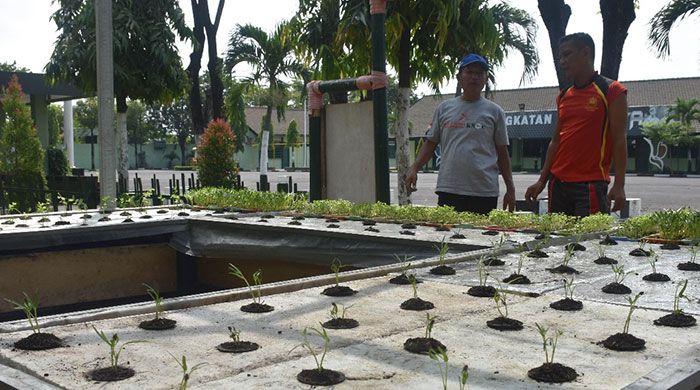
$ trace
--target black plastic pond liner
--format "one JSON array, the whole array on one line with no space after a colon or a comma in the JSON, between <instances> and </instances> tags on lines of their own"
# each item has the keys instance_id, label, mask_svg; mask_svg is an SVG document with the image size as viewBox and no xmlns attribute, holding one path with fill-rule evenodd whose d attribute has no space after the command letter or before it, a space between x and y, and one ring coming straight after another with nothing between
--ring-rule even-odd
<instances>
[{"instance_id":1,"label":"black plastic pond liner","mask_svg":"<svg viewBox=\"0 0 700 390\"><path fill-rule=\"evenodd\" d=\"M513 273L509 276L503 279L502 282L510 284L531 284L531 282L527 276Z\"/></svg>"},{"instance_id":2,"label":"black plastic pond liner","mask_svg":"<svg viewBox=\"0 0 700 390\"><path fill-rule=\"evenodd\" d=\"M322 323L322 327L328 329L350 329L355 328L359 326L359 322L357 320L349 318L335 318Z\"/></svg>"},{"instance_id":3,"label":"black plastic pond liner","mask_svg":"<svg viewBox=\"0 0 700 390\"><path fill-rule=\"evenodd\" d=\"M456 273L455 269L449 266L445 265L441 265L430 269L430 271L429 272L434 275L438 275L443 276L448 275L452 275L456 274Z\"/></svg>"},{"instance_id":4,"label":"black plastic pond liner","mask_svg":"<svg viewBox=\"0 0 700 390\"><path fill-rule=\"evenodd\" d=\"M46 350L55 348L63 346L62 340L56 336L50 333L34 333L26 337L19 340L13 344L15 348L23 350Z\"/></svg>"},{"instance_id":5,"label":"black plastic pond liner","mask_svg":"<svg viewBox=\"0 0 700 390\"><path fill-rule=\"evenodd\" d=\"M415 224L407 223L403 224L401 226L402 229L415 229L417 228Z\"/></svg>"},{"instance_id":6,"label":"black plastic pond liner","mask_svg":"<svg viewBox=\"0 0 700 390\"><path fill-rule=\"evenodd\" d=\"M567 250L573 249L573 251L586 251L586 247L577 242L573 242L566 245L565 248Z\"/></svg>"},{"instance_id":7,"label":"black plastic pond liner","mask_svg":"<svg viewBox=\"0 0 700 390\"><path fill-rule=\"evenodd\" d=\"M636 248L629 252L629 255L637 257L648 257L651 255L650 251L645 250L641 248Z\"/></svg>"},{"instance_id":8,"label":"black plastic pond liner","mask_svg":"<svg viewBox=\"0 0 700 390\"><path fill-rule=\"evenodd\" d=\"M527 254L527 257L534 258L548 258L549 256L548 254L543 251L539 249L535 249Z\"/></svg>"},{"instance_id":9,"label":"black plastic pond liner","mask_svg":"<svg viewBox=\"0 0 700 390\"><path fill-rule=\"evenodd\" d=\"M347 286L343 286L337 285L335 286L329 287L323 290L321 294L329 296L338 297L351 296L359 292Z\"/></svg>"},{"instance_id":10,"label":"black plastic pond liner","mask_svg":"<svg viewBox=\"0 0 700 390\"><path fill-rule=\"evenodd\" d=\"M341 383L346 379L344 374L338 371L326 369L320 371L317 369L304 369L297 376L298 381L305 384L315 386L329 386Z\"/></svg>"},{"instance_id":11,"label":"black plastic pond liner","mask_svg":"<svg viewBox=\"0 0 700 390\"><path fill-rule=\"evenodd\" d=\"M595 264L604 265L617 264L618 262L617 260L610 258L606 256L601 256L603 257L600 257L595 260L594 261Z\"/></svg>"},{"instance_id":12,"label":"black plastic pond liner","mask_svg":"<svg viewBox=\"0 0 700 390\"><path fill-rule=\"evenodd\" d=\"M419 311L430 310L434 308L434 304L431 302L423 300L420 298L416 297L407 300L401 303L400 308L404 310Z\"/></svg>"},{"instance_id":13,"label":"black plastic pond liner","mask_svg":"<svg viewBox=\"0 0 700 390\"><path fill-rule=\"evenodd\" d=\"M489 257L483 261L483 264L486 266L500 266L505 264L505 262L495 257Z\"/></svg>"},{"instance_id":14,"label":"black plastic pond liner","mask_svg":"<svg viewBox=\"0 0 700 390\"><path fill-rule=\"evenodd\" d=\"M221 352L226 353L243 353L253 351L259 349L260 347L257 343L246 341L232 341L226 342L217 345L216 349Z\"/></svg>"},{"instance_id":15,"label":"black plastic pond liner","mask_svg":"<svg viewBox=\"0 0 700 390\"><path fill-rule=\"evenodd\" d=\"M547 270L552 273L565 274L580 274L580 272L573 268L572 267L561 264L556 267L552 268L544 268Z\"/></svg>"},{"instance_id":16,"label":"black plastic pond liner","mask_svg":"<svg viewBox=\"0 0 700 390\"><path fill-rule=\"evenodd\" d=\"M480 286L474 286L468 289L467 294L472 296L486 298L493 298L496 293L496 289L492 286L484 286L478 285Z\"/></svg>"},{"instance_id":17,"label":"black plastic pond liner","mask_svg":"<svg viewBox=\"0 0 700 390\"><path fill-rule=\"evenodd\" d=\"M109 382L120 381L131 377L135 375L135 371L131 368L120 366L114 367L108 367L96 369L88 372L88 377L95 381L105 382Z\"/></svg>"},{"instance_id":18,"label":"black plastic pond liner","mask_svg":"<svg viewBox=\"0 0 700 390\"><path fill-rule=\"evenodd\" d=\"M631 334L627 333L617 333L600 342L604 347L612 350L621 351L637 351L643 349L645 346L645 340L636 337Z\"/></svg>"},{"instance_id":19,"label":"black plastic pond liner","mask_svg":"<svg viewBox=\"0 0 700 390\"><path fill-rule=\"evenodd\" d=\"M408 276L404 273L394 277L389 280L389 283L399 285L408 285L412 284ZM422 283L422 281L421 281L416 278L416 283Z\"/></svg>"},{"instance_id":20,"label":"black plastic pond liner","mask_svg":"<svg viewBox=\"0 0 700 390\"><path fill-rule=\"evenodd\" d=\"M632 290L628 287L624 285L619 283L613 282L614 283L610 283L602 288L601 290L606 293L611 294L630 294Z\"/></svg>"},{"instance_id":21,"label":"black plastic pond liner","mask_svg":"<svg viewBox=\"0 0 700 390\"><path fill-rule=\"evenodd\" d=\"M143 321L139 324L139 328L147 330L167 330L172 329L176 327L176 321L171 319L163 318L154 319Z\"/></svg>"},{"instance_id":22,"label":"black plastic pond liner","mask_svg":"<svg viewBox=\"0 0 700 390\"><path fill-rule=\"evenodd\" d=\"M253 313L263 313L270 312L274 310L274 307L269 305L260 303L254 303L256 302L249 304L241 306L240 310L244 312Z\"/></svg>"},{"instance_id":23,"label":"black plastic pond liner","mask_svg":"<svg viewBox=\"0 0 700 390\"><path fill-rule=\"evenodd\" d=\"M527 376L539 382L550 383L561 383L570 382L576 379L578 375L574 369L559 363L545 363L540 366L529 370Z\"/></svg>"},{"instance_id":24,"label":"black plastic pond liner","mask_svg":"<svg viewBox=\"0 0 700 390\"><path fill-rule=\"evenodd\" d=\"M660 246L660 249L669 250L679 250L680 248L680 246L678 244L674 243L665 243Z\"/></svg>"},{"instance_id":25,"label":"black plastic pond liner","mask_svg":"<svg viewBox=\"0 0 700 390\"><path fill-rule=\"evenodd\" d=\"M666 282L670 281L670 277L668 275L661 273L651 273L642 277L643 280L653 282Z\"/></svg>"},{"instance_id":26,"label":"black plastic pond liner","mask_svg":"<svg viewBox=\"0 0 700 390\"><path fill-rule=\"evenodd\" d=\"M680 263L676 266L679 270L688 271L700 271L700 263L688 262L684 262L686 263Z\"/></svg>"},{"instance_id":27,"label":"black plastic pond liner","mask_svg":"<svg viewBox=\"0 0 700 390\"><path fill-rule=\"evenodd\" d=\"M660 326L679 327L688 327L696 325L696 320L693 316L681 313L676 314L672 313L661 317L653 321L654 325Z\"/></svg>"},{"instance_id":28,"label":"black plastic pond liner","mask_svg":"<svg viewBox=\"0 0 700 390\"><path fill-rule=\"evenodd\" d=\"M492 320L487 321L487 327L501 331L517 331L523 329L523 323L520 321L515 319L499 316Z\"/></svg>"},{"instance_id":29,"label":"black plastic pond liner","mask_svg":"<svg viewBox=\"0 0 700 390\"><path fill-rule=\"evenodd\" d=\"M556 310L565 311L577 311L582 310L583 306L582 301L574 300L570 298L565 298L554 302L550 303L549 307Z\"/></svg>"},{"instance_id":30,"label":"black plastic pond liner","mask_svg":"<svg viewBox=\"0 0 700 390\"><path fill-rule=\"evenodd\" d=\"M433 338L417 337L419 338L411 338L407 339L404 343L404 349L407 351L418 354L423 354L427 355L430 350L436 350L434 351L443 350L447 351L447 348L439 341Z\"/></svg>"},{"instance_id":31,"label":"black plastic pond liner","mask_svg":"<svg viewBox=\"0 0 700 390\"><path fill-rule=\"evenodd\" d=\"M609 235L606 235L605 238L600 241L599 242L600 245L618 245L618 242L610 237Z\"/></svg>"},{"instance_id":32,"label":"black plastic pond liner","mask_svg":"<svg viewBox=\"0 0 700 390\"><path fill-rule=\"evenodd\" d=\"M493 230L487 230L483 232L482 231L482 235L495 236L499 234L499 231Z\"/></svg>"}]
</instances>

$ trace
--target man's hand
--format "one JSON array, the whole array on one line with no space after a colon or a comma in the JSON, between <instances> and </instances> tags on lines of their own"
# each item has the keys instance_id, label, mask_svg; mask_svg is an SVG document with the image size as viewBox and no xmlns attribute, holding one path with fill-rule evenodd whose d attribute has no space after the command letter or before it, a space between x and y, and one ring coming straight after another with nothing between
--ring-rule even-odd
<instances>
[{"instance_id":1,"label":"man's hand","mask_svg":"<svg viewBox=\"0 0 700 390\"><path fill-rule=\"evenodd\" d=\"M626 197L624 189L624 185L613 184L613 185L608 194L608 207L611 212L621 211L626 202ZM610 207L613 200L614 202L614 206Z\"/></svg>"},{"instance_id":2,"label":"man's hand","mask_svg":"<svg viewBox=\"0 0 700 390\"><path fill-rule=\"evenodd\" d=\"M508 188L503 198L503 209L508 211L513 212L515 208L515 192L514 188L510 187L512 188Z\"/></svg>"},{"instance_id":3,"label":"man's hand","mask_svg":"<svg viewBox=\"0 0 700 390\"><path fill-rule=\"evenodd\" d=\"M546 185L546 181L542 181L541 179L534 184L527 188L525 195L525 199L526 201L533 202L537 200L537 196L542 192Z\"/></svg>"},{"instance_id":4,"label":"man's hand","mask_svg":"<svg viewBox=\"0 0 700 390\"><path fill-rule=\"evenodd\" d=\"M417 185L417 172L414 168L410 168L407 174L406 174L404 183L408 192L411 193L417 190L416 183Z\"/></svg>"}]
</instances>

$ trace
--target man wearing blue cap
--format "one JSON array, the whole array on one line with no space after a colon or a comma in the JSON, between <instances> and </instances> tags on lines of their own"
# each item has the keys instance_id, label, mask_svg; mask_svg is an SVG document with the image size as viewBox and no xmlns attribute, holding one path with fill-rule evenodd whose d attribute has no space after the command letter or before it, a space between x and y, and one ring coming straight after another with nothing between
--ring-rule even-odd
<instances>
[{"instance_id":1,"label":"man wearing blue cap","mask_svg":"<svg viewBox=\"0 0 700 390\"><path fill-rule=\"evenodd\" d=\"M460 61L457 79L463 91L462 95L442 102L435 111L426 139L406 177L406 184L409 191L416 191L417 173L432 156L437 145L441 145L441 159L436 190L439 206L445 205L454 207L456 211L466 211L485 214L498 207L499 186L498 175L500 171L506 185L507 190L503 200L503 208L512 211L515 206L515 193L508 150L508 139L504 112L500 106L482 97L481 93L487 81L488 63L481 55L469 54Z\"/></svg>"}]
</instances>

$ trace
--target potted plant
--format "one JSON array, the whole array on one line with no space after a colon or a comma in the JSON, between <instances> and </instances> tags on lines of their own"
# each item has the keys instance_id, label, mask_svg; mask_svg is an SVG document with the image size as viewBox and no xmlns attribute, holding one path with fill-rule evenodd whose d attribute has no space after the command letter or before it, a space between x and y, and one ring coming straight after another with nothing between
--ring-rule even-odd
<instances>
[{"instance_id":1,"label":"potted plant","mask_svg":"<svg viewBox=\"0 0 700 390\"><path fill-rule=\"evenodd\" d=\"M102 341L108 345L110 349L110 367L99 368L89 371L87 374L89 378L95 381L107 381L107 382L124 380L135 375L135 371L131 368L119 365L119 358L121 353L126 346L132 344L146 342L142 340L132 340L121 344L121 345L117 350L117 346L119 343L119 338L117 334L113 334L111 339L107 338L104 332L98 331L93 324L93 328Z\"/></svg>"},{"instance_id":2,"label":"potted plant","mask_svg":"<svg viewBox=\"0 0 700 390\"><path fill-rule=\"evenodd\" d=\"M525 256L524 252L520 252L518 257L517 268L516 272L512 274L501 281L510 284L531 284L531 282L527 276L521 274L521 270Z\"/></svg>"},{"instance_id":3,"label":"potted plant","mask_svg":"<svg viewBox=\"0 0 700 390\"><path fill-rule=\"evenodd\" d=\"M629 255L637 257L646 257L650 256L651 253L647 250L644 249L646 245L646 241L640 240L639 243L639 247L634 249L630 251Z\"/></svg>"},{"instance_id":4,"label":"potted plant","mask_svg":"<svg viewBox=\"0 0 700 390\"><path fill-rule=\"evenodd\" d=\"M447 348L439 341L431 337L433 327L437 316L431 316L430 313L426 313L426 320L424 337L410 338L405 341L403 346L405 350L414 353L427 355L430 350L447 350Z\"/></svg>"},{"instance_id":5,"label":"potted plant","mask_svg":"<svg viewBox=\"0 0 700 390\"><path fill-rule=\"evenodd\" d=\"M435 246L439 253L439 266L430 269L430 273L434 275L454 275L456 272L454 268L445 264L445 257L449 250L449 245L445 241L444 235L440 244Z\"/></svg>"},{"instance_id":6,"label":"potted plant","mask_svg":"<svg viewBox=\"0 0 700 390\"><path fill-rule=\"evenodd\" d=\"M636 337L629 333L629 327L633 311L636 309L636 302L643 293L639 292L633 299L631 296L626 297L629 304L629 309L622 333L617 333L602 341L601 344L606 348L619 351L635 351L643 349L645 345L645 340Z\"/></svg>"},{"instance_id":7,"label":"potted plant","mask_svg":"<svg viewBox=\"0 0 700 390\"><path fill-rule=\"evenodd\" d=\"M554 302L549 305L552 308L556 310L567 311L577 311L582 309L583 305L582 301L576 300L573 299L574 289L574 280L573 275L571 279L564 279L564 288L565 296L564 298Z\"/></svg>"},{"instance_id":8,"label":"potted plant","mask_svg":"<svg viewBox=\"0 0 700 390\"><path fill-rule=\"evenodd\" d=\"M576 274L581 273L568 265L574 255L575 248L572 246L567 246L566 250L564 255L562 264L558 265L557 267L551 268L547 268L545 269L553 273L566 274Z\"/></svg>"},{"instance_id":9,"label":"potted plant","mask_svg":"<svg viewBox=\"0 0 700 390\"><path fill-rule=\"evenodd\" d=\"M430 358L438 363L438 367L440 371L443 385L443 390L447 390L447 386L449 367L449 358L445 349L431 349L428 353ZM464 390L469 377L468 368L466 364L462 369L458 377L459 389Z\"/></svg>"},{"instance_id":10,"label":"potted plant","mask_svg":"<svg viewBox=\"0 0 700 390\"><path fill-rule=\"evenodd\" d=\"M338 258L334 258L331 264L331 269L334 274L335 278L335 286L325 288L321 293L328 296L339 297L355 295L358 292L347 286L343 286L339 285L340 278L339 277L339 273L342 268L345 267Z\"/></svg>"},{"instance_id":11,"label":"potted plant","mask_svg":"<svg viewBox=\"0 0 700 390\"><path fill-rule=\"evenodd\" d=\"M346 307L341 304L332 303L332 308L331 306L330 313L331 319L323 323L321 327L328 329L349 329L358 327L359 325L358 321L354 319L345 317L346 311L350 306Z\"/></svg>"},{"instance_id":12,"label":"potted plant","mask_svg":"<svg viewBox=\"0 0 700 390\"><path fill-rule=\"evenodd\" d=\"M672 313L661 317L653 321L653 323L660 326L681 327L688 327L696 325L696 319L690 315L684 314L682 309L680 307L680 300L683 298L690 302L690 298L684 293L687 287L688 279L678 283L674 296L674 304Z\"/></svg>"},{"instance_id":13,"label":"potted plant","mask_svg":"<svg viewBox=\"0 0 700 390\"><path fill-rule=\"evenodd\" d=\"M145 283L142 284L147 288L147 294L153 299L155 307L155 318L143 321L139 324L139 327L146 330L166 330L175 328L176 324L176 320L167 319L162 316L163 311L162 308L162 298L157 290L151 286Z\"/></svg>"},{"instance_id":14,"label":"potted plant","mask_svg":"<svg viewBox=\"0 0 700 390\"><path fill-rule=\"evenodd\" d=\"M606 256L607 245L611 244L604 244L602 240L596 246L598 258L594 260L595 265L596 264L602 265L617 264L619 261Z\"/></svg>"},{"instance_id":15,"label":"potted plant","mask_svg":"<svg viewBox=\"0 0 700 390\"><path fill-rule=\"evenodd\" d=\"M508 298L507 291L499 286L499 287L495 295L493 296L499 316L491 320L487 321L487 327L501 331L514 331L523 329L523 325L521 321L514 319L508 317L508 309L507 304ZM503 311L501 308L502 305Z\"/></svg>"},{"instance_id":16,"label":"potted plant","mask_svg":"<svg viewBox=\"0 0 700 390\"><path fill-rule=\"evenodd\" d=\"M618 242L610 237L610 235L606 235L599 243L601 245L618 245Z\"/></svg>"},{"instance_id":17,"label":"potted plant","mask_svg":"<svg viewBox=\"0 0 700 390\"><path fill-rule=\"evenodd\" d=\"M261 270L257 270L252 276L253 277L254 287L253 288L241 270L229 262L229 273L235 277L242 280L248 288L253 302L249 304L241 306L241 311L252 313L262 313L274 311L274 307L261 302L261 293L262 275Z\"/></svg>"},{"instance_id":18,"label":"potted plant","mask_svg":"<svg viewBox=\"0 0 700 390\"><path fill-rule=\"evenodd\" d=\"M689 262L681 263L678 264L677 267L679 270L688 271L700 271L700 264L695 262L697 255L700 249L700 245L696 244L688 248L691 256Z\"/></svg>"},{"instance_id":19,"label":"potted plant","mask_svg":"<svg viewBox=\"0 0 700 390\"><path fill-rule=\"evenodd\" d=\"M542 339L545 356L545 362L541 365L528 371L527 376L539 382L552 383L561 383L570 382L576 379L578 375L574 369L559 363L554 363L554 357L556 350L558 339L564 332L556 328L554 336L547 337L549 329L536 323L535 324ZM552 348L550 357L548 348L550 345Z\"/></svg>"},{"instance_id":20,"label":"potted plant","mask_svg":"<svg viewBox=\"0 0 700 390\"><path fill-rule=\"evenodd\" d=\"M316 363L316 368L312 369L305 369L298 373L296 377L299 382L314 386L331 386L342 382L346 379L344 373L337 371L328 369L323 367L323 363L330 346L330 339L325 328L322 327L320 331L315 328L306 327L302 332L304 340L301 346L311 353ZM309 329L315 333L323 339L323 348L320 358L308 339Z\"/></svg>"},{"instance_id":21,"label":"potted plant","mask_svg":"<svg viewBox=\"0 0 700 390\"><path fill-rule=\"evenodd\" d=\"M208 363L200 363L188 369L187 361L185 355L182 355L181 360L170 354L175 360L178 364L182 371L182 378L179 386L179 390L187 390L189 381L193 372L207 364Z\"/></svg>"},{"instance_id":22,"label":"potted plant","mask_svg":"<svg viewBox=\"0 0 700 390\"><path fill-rule=\"evenodd\" d=\"M39 304L38 293L31 297L23 292L24 299L20 302L9 299L4 300L13 305L15 309L20 310L24 313L27 320L32 330L32 334L24 338L19 340L13 344L17 348L23 350L45 350L59 347L63 345L61 339L50 333L42 333L38 320L38 308Z\"/></svg>"},{"instance_id":23,"label":"potted plant","mask_svg":"<svg viewBox=\"0 0 700 390\"><path fill-rule=\"evenodd\" d=\"M434 308L434 304L431 302L423 300L417 296L417 281L414 275L409 276L409 280L411 284L413 292L413 297L401 303L400 307L405 310L420 311L426 310L430 310Z\"/></svg>"},{"instance_id":24,"label":"potted plant","mask_svg":"<svg viewBox=\"0 0 700 390\"><path fill-rule=\"evenodd\" d=\"M549 255L541 249L547 245L548 237L549 236L545 237L541 240L536 243L534 249L527 254L528 257L533 258L547 258L550 256Z\"/></svg>"},{"instance_id":25,"label":"potted plant","mask_svg":"<svg viewBox=\"0 0 700 390\"><path fill-rule=\"evenodd\" d=\"M585 251L586 247L581 244L580 245L581 237L578 233L575 237L574 241L569 243L564 246L567 251L570 247L571 248L575 251Z\"/></svg>"},{"instance_id":26,"label":"potted plant","mask_svg":"<svg viewBox=\"0 0 700 390\"><path fill-rule=\"evenodd\" d=\"M403 259L396 255L394 255L395 260L402 264L401 271L399 275L394 277L389 280L389 283L393 284L402 285L406 285L411 284L411 280L409 278L408 271L411 267L411 263L409 261L414 258L405 256L404 255ZM409 276L413 276L416 280L416 284L421 282L412 274Z\"/></svg>"},{"instance_id":27,"label":"potted plant","mask_svg":"<svg viewBox=\"0 0 700 390\"><path fill-rule=\"evenodd\" d=\"M259 349L260 347L257 343L246 341L240 341L240 334L241 332L232 326L228 327L230 341L219 344L216 348L221 352L228 353L241 353L253 351Z\"/></svg>"},{"instance_id":28,"label":"potted plant","mask_svg":"<svg viewBox=\"0 0 700 390\"><path fill-rule=\"evenodd\" d=\"M658 260L658 254L651 250L651 255L647 259L652 269L652 273L643 276L642 279L646 281L657 282L665 282L670 281L670 277L668 275L661 273L657 273L656 267L656 263Z\"/></svg>"},{"instance_id":29,"label":"potted plant","mask_svg":"<svg viewBox=\"0 0 700 390\"><path fill-rule=\"evenodd\" d=\"M623 284L622 283L626 277L629 273L625 273L624 269L624 265L616 265L612 264L611 268L614 275L614 281L606 285L602 288L602 291L609 294L631 294L631 289Z\"/></svg>"},{"instance_id":30,"label":"potted plant","mask_svg":"<svg viewBox=\"0 0 700 390\"><path fill-rule=\"evenodd\" d=\"M467 292L467 294L477 297L486 297L490 298L494 297L496 293L496 289L492 286L486 284L489 274L486 270L484 262L484 258L483 255L478 264L479 280L479 285L471 287Z\"/></svg>"},{"instance_id":31,"label":"potted plant","mask_svg":"<svg viewBox=\"0 0 700 390\"><path fill-rule=\"evenodd\" d=\"M455 233L450 237L453 239L465 239L466 237L462 234L460 229L457 229Z\"/></svg>"}]
</instances>

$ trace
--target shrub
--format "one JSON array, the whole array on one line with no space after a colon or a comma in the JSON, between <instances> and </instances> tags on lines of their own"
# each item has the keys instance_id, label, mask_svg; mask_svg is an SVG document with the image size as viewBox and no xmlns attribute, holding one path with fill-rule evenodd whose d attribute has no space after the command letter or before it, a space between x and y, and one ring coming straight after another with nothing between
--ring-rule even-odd
<instances>
[{"instance_id":1,"label":"shrub","mask_svg":"<svg viewBox=\"0 0 700 390\"><path fill-rule=\"evenodd\" d=\"M69 170L69 163L67 158L64 152L60 147L55 146L51 146L47 149L48 171L48 176L64 176L68 174Z\"/></svg>"},{"instance_id":2,"label":"shrub","mask_svg":"<svg viewBox=\"0 0 700 390\"><path fill-rule=\"evenodd\" d=\"M197 150L197 154L196 163L200 182L204 186L232 188L234 182L234 178L237 172L234 159L235 147L235 135L226 121L222 119L215 119L210 122L203 135Z\"/></svg>"}]
</instances>

